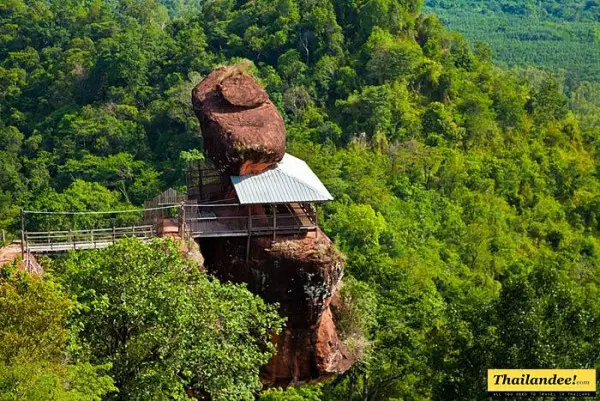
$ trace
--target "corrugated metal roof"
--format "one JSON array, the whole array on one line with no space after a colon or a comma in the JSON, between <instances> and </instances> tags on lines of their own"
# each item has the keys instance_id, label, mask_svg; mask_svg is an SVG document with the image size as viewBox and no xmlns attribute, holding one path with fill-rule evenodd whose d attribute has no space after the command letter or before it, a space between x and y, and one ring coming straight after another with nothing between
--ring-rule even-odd
<instances>
[{"instance_id":1,"label":"corrugated metal roof","mask_svg":"<svg viewBox=\"0 0 600 401\"><path fill-rule=\"evenodd\" d=\"M230 177L239 200L240 204L268 204L302 202L322 202L334 199L319 179L305 162L293 156L286 153L276 167L261 173Z\"/></svg>"}]
</instances>

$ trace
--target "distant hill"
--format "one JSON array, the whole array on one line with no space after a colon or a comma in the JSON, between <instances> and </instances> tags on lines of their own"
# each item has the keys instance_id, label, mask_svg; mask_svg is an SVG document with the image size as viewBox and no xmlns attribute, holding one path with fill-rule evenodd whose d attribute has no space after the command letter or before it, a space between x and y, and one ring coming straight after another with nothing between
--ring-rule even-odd
<instances>
[{"instance_id":1,"label":"distant hill","mask_svg":"<svg viewBox=\"0 0 600 401\"><path fill-rule=\"evenodd\" d=\"M488 43L494 50L494 58L498 63L510 66L522 66L529 65L556 70L563 69L576 80L600 81L600 0L572 0L560 1L506 0L425 0L425 11L435 13L449 28L460 32L473 41L482 41Z\"/></svg>"}]
</instances>

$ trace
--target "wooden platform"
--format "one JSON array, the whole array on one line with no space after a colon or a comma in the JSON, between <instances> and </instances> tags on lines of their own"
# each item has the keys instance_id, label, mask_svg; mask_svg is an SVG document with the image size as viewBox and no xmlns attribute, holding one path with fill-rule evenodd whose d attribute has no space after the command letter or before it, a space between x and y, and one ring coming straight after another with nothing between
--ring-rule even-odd
<instances>
[{"instance_id":1,"label":"wooden platform","mask_svg":"<svg viewBox=\"0 0 600 401\"><path fill-rule=\"evenodd\" d=\"M244 206L237 204L187 204L178 206L179 216L174 218L164 217L160 219L154 218L153 224L80 230L37 232L24 232L24 251L37 254L42 253L65 252L71 250L99 249L112 245L118 240L129 237L135 237L145 241L157 237L168 235L178 235L183 238L247 237L284 235L305 234L317 231L316 212L310 205L295 203L269 206L265 205Z\"/></svg>"},{"instance_id":2,"label":"wooden platform","mask_svg":"<svg viewBox=\"0 0 600 401\"><path fill-rule=\"evenodd\" d=\"M117 241L124 238L135 237L144 240L149 240L156 236L156 229L151 225L145 225L141 226L115 227L104 229L79 230L61 231L37 232L25 232L24 238L25 242L24 248L26 252L37 253L44 253L63 252L71 250L90 249L100 249L112 245Z\"/></svg>"}]
</instances>

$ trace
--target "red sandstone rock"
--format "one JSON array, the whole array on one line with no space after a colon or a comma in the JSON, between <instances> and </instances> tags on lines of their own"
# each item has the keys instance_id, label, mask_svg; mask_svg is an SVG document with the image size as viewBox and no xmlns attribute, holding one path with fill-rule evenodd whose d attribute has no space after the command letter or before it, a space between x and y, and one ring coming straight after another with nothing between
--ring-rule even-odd
<instances>
[{"instance_id":1,"label":"red sandstone rock","mask_svg":"<svg viewBox=\"0 0 600 401\"><path fill-rule=\"evenodd\" d=\"M29 253L25 255L23 259L21 257L21 248L20 244L14 243L0 249L0 266L13 263L14 261L18 261L18 267L33 274L43 274L44 272L43 268L37 261L33 255Z\"/></svg>"},{"instance_id":2,"label":"red sandstone rock","mask_svg":"<svg viewBox=\"0 0 600 401\"><path fill-rule=\"evenodd\" d=\"M245 258L247 238L205 239L201 240L201 249L205 259L205 265L208 270L223 280L247 284L249 290L271 303L279 302L281 315L287 318L286 326L280 335L273 339L277 342L277 353L267 366L263 367L261 376L266 386L284 386L325 380L350 368L356 361L356 356L349 352L339 338L330 308L331 299L338 291L341 281L343 269L343 260L323 233L319 232L318 237L279 238L275 244L267 237L252 238L250 257L247 264Z\"/></svg>"},{"instance_id":3,"label":"red sandstone rock","mask_svg":"<svg viewBox=\"0 0 600 401\"><path fill-rule=\"evenodd\" d=\"M198 84L192 92L192 102L202 130L205 151L219 169L230 175L242 175L261 172L279 162L285 153L285 126L282 118L264 90L253 78L241 72L234 67L222 67L213 71Z\"/></svg>"}]
</instances>

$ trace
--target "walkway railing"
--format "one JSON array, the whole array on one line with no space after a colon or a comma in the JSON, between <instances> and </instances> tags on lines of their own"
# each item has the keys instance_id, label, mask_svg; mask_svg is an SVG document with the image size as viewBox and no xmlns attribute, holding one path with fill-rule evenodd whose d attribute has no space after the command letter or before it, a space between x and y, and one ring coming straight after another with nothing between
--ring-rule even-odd
<instances>
[{"instance_id":1,"label":"walkway railing","mask_svg":"<svg viewBox=\"0 0 600 401\"><path fill-rule=\"evenodd\" d=\"M232 237L272 235L274 240L278 234L294 234L317 230L316 212L311 205L297 203L286 205L243 205L230 203L226 204L182 204L133 211L95 212L66 212L24 211L22 217L22 253L39 253L62 252L70 250L102 248L114 244L117 240L128 237L133 237L148 240L159 235L160 229L168 218L159 221L147 222L143 225L129 225L125 227L114 227L89 229L54 231L26 231L25 214L81 215L85 214L96 215L126 213L140 213L146 216L148 211L173 211L171 220L179 226L179 235L183 238ZM253 215L252 211L261 213Z\"/></svg>"},{"instance_id":2,"label":"walkway railing","mask_svg":"<svg viewBox=\"0 0 600 401\"><path fill-rule=\"evenodd\" d=\"M193 238L214 237L224 237L256 235L268 235L300 233L317 229L316 214L309 206L302 207L296 204L287 206L280 205L286 212L276 211L270 214L262 214L254 215L245 208L235 204L228 205L184 205L185 232L189 233Z\"/></svg>"},{"instance_id":3,"label":"walkway railing","mask_svg":"<svg viewBox=\"0 0 600 401\"><path fill-rule=\"evenodd\" d=\"M141 225L143 226L115 227L104 229L76 230L62 231L34 232L24 232L25 247L25 251L37 253L62 252L69 250L102 248L114 244L117 240L129 237L135 237L147 240L156 236L156 229L151 225Z\"/></svg>"}]
</instances>

